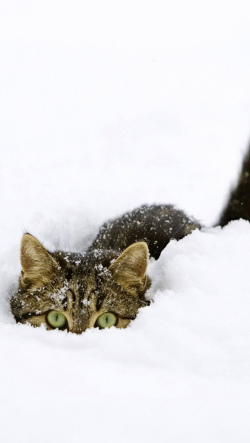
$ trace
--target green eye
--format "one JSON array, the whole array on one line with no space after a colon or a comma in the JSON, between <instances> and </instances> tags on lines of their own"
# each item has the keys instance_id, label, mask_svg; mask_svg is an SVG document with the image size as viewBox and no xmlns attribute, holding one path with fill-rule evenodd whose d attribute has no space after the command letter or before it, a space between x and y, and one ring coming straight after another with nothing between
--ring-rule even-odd
<instances>
[{"instance_id":1,"label":"green eye","mask_svg":"<svg viewBox=\"0 0 250 443\"><path fill-rule=\"evenodd\" d=\"M117 321L117 316L113 313L108 312L102 314L97 318L95 326L97 326L102 329L105 328L109 328L116 325Z\"/></svg>"},{"instance_id":2,"label":"green eye","mask_svg":"<svg viewBox=\"0 0 250 443\"><path fill-rule=\"evenodd\" d=\"M67 324L67 320L65 316L61 312L57 311L50 311L47 315L47 321L50 327L51 326L53 328L63 329Z\"/></svg>"}]
</instances>

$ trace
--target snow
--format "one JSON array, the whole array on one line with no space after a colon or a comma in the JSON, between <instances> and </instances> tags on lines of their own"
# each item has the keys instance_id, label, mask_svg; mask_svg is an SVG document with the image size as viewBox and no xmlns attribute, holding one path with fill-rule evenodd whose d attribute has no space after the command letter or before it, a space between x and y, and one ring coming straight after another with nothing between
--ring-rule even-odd
<instances>
[{"instance_id":1,"label":"snow","mask_svg":"<svg viewBox=\"0 0 250 443\"><path fill-rule=\"evenodd\" d=\"M114 439L123 442L249 442L250 382L250 297L249 267L250 257L250 224L242 220L233 222L224 228L212 227L237 176L249 136L250 97L249 24L250 5L247 1L173 2L133 0L123 4L112 1L64 1L54 0L39 2L2 0L0 7L0 128L0 211L0 439L5 442L83 441L104 443ZM31 232L49 249L82 252L88 247L103 222L145 203L173 203L208 226L178 242L172 241L163 252L159 260L150 262L149 269L152 285L148 293L152 305L140 310L138 317L127 329L89 330L80 336L15 324L9 308L9 298L15 289L20 271L19 246L23 232Z\"/></svg>"}]
</instances>

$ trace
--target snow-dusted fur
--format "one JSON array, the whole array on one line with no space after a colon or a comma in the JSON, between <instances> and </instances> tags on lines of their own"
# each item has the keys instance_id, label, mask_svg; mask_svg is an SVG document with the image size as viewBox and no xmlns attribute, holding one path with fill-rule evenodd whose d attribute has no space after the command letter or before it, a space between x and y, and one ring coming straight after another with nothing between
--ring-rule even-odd
<instances>
[{"instance_id":1,"label":"snow-dusted fur","mask_svg":"<svg viewBox=\"0 0 250 443\"><path fill-rule=\"evenodd\" d=\"M196 218L202 226L215 226L230 187L236 180L248 139L250 115L249 0L212 0L208 2L179 0L167 1L62 0L2 0L0 8L0 129L0 440L5 443L85 442L156 443L250 443L250 283L249 274L250 252L250 222L243 220L232 221L225 226L195 230L179 241L171 240L158 259L149 258L148 270L151 286L145 296L151 303L139 310L137 316L126 329L108 329L88 328L82 335L16 323L10 309L10 297L16 291L20 271L20 240L25 232L31 232L50 252L61 251L82 254L90 247L103 224L143 205L170 203Z\"/></svg>"},{"instance_id":2,"label":"snow-dusted fur","mask_svg":"<svg viewBox=\"0 0 250 443\"><path fill-rule=\"evenodd\" d=\"M23 236L21 244L21 261L22 269L18 290L11 299L11 306L12 312L17 322L38 326L44 325L48 329L66 329L71 332L82 333L88 328L96 326L100 328L100 319L106 315L105 327L115 326L119 328L126 328L136 316L140 308L148 304L145 294L150 285L150 280L147 275L148 255L157 259L171 240L180 240L193 231L200 228L199 222L187 217L185 213L167 205L145 205L103 225L94 241L85 254L80 254L58 251L50 254L35 237L29 234ZM249 207L250 193L249 195L250 156L248 151L244 161L242 170L236 187L231 194L226 208L222 216L223 226L236 217L249 219L250 214ZM51 315L60 321L51 323ZM113 322L108 321L110 314Z\"/></svg>"},{"instance_id":3,"label":"snow-dusted fur","mask_svg":"<svg viewBox=\"0 0 250 443\"><path fill-rule=\"evenodd\" d=\"M237 220L241 218L250 221L250 145L244 159L242 167L235 187L230 193L227 203L220 217L219 222L219 226L225 226L228 222L233 220Z\"/></svg>"}]
</instances>

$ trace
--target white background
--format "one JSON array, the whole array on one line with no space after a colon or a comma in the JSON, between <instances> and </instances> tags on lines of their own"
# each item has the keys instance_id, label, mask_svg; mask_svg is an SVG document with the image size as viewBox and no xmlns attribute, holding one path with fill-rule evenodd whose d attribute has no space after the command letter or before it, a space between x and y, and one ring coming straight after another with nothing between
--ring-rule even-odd
<instances>
[{"instance_id":1,"label":"white background","mask_svg":"<svg viewBox=\"0 0 250 443\"><path fill-rule=\"evenodd\" d=\"M125 1L19 1L0 0L0 297L0 436L4 442L84 441L179 442L249 442L250 368L249 242L250 228L247 222L234 222L223 230L217 228L195 233L178 243L172 242L156 263L151 262L149 270L153 283L149 296L155 301L144 310L127 330L90 330L80 336L16 325L9 310L9 298L16 285L19 273L19 242L24 231L30 232L52 250L56 248L83 251L94 237L102 222L144 203L173 203L209 227L215 223L231 186L235 182L249 138L250 94L249 1Z\"/></svg>"}]
</instances>

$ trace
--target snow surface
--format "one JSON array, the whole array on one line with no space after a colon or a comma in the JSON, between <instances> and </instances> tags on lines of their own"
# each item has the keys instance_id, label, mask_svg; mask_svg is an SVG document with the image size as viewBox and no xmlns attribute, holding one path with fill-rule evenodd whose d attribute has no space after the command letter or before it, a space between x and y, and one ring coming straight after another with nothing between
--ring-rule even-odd
<instances>
[{"instance_id":1,"label":"snow surface","mask_svg":"<svg viewBox=\"0 0 250 443\"><path fill-rule=\"evenodd\" d=\"M250 224L245 221L236 221L223 228L205 228L178 242L172 240L157 262L150 261L149 272L153 283L148 295L153 301L126 330L89 330L80 336L15 324L9 309L9 298L15 289L20 270L19 245L22 234L27 231L38 237L47 248L83 251L95 236L101 223L144 203L173 203L209 227L215 223L231 186L235 181L248 140L250 111L249 2L224 0L205 2L195 0L155 1L128 0L124 2L89 0L0 1L0 153L0 280L0 439L6 443L55 441L110 442L235 442L248 443L250 439L250 283L249 279L250 245Z\"/></svg>"}]
</instances>

